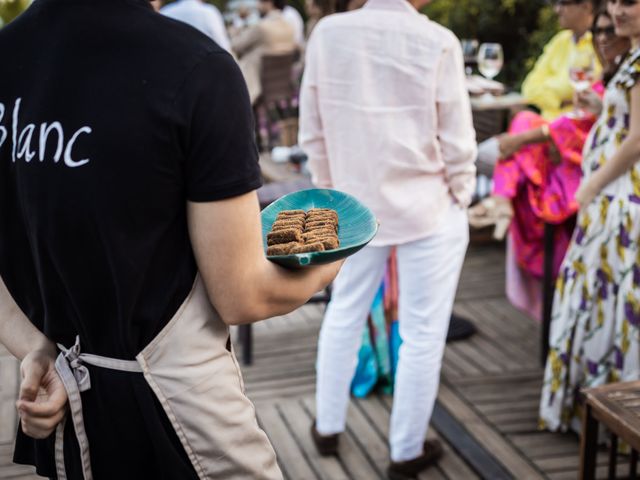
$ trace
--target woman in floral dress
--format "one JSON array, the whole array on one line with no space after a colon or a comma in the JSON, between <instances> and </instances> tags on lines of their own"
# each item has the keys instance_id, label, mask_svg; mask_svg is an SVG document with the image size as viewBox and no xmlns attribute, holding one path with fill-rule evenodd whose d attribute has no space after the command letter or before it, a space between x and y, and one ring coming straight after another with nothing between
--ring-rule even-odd
<instances>
[{"instance_id":1,"label":"woman in floral dress","mask_svg":"<svg viewBox=\"0 0 640 480\"><path fill-rule=\"evenodd\" d=\"M640 84L640 0L609 0L608 6L617 34L631 38L632 49L607 87L602 114L587 138L583 158L583 179L576 195L580 208L576 229L559 274L553 308L550 338L550 350L546 365L540 409L541 427L555 431L580 430L580 389L614 382L640 379Z\"/></svg>"}]
</instances>

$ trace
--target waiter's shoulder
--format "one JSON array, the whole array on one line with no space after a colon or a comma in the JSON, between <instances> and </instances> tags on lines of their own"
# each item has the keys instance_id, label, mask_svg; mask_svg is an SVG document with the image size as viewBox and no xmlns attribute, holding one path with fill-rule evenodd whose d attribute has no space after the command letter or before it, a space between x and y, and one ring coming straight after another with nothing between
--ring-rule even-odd
<instances>
[{"instance_id":1,"label":"waiter's shoulder","mask_svg":"<svg viewBox=\"0 0 640 480\"><path fill-rule=\"evenodd\" d=\"M199 56L213 54L218 54L223 55L229 53L214 42L210 37L189 25L183 22L161 14L151 13L152 20L155 24L153 29L157 31L158 47L166 50L166 54L185 55L194 55Z\"/></svg>"}]
</instances>

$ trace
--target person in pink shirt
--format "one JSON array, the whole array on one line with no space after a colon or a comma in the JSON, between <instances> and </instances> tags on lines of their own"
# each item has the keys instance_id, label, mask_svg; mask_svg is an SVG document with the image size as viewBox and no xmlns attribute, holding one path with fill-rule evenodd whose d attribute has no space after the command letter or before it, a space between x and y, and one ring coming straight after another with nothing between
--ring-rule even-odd
<instances>
[{"instance_id":1,"label":"person in pink shirt","mask_svg":"<svg viewBox=\"0 0 640 480\"><path fill-rule=\"evenodd\" d=\"M317 24L308 44L301 94L300 144L307 153L313 182L319 187L334 188L352 194L373 210L380 223L379 233L369 245L346 261L336 281L320 334L317 369L317 418L311 433L321 454L338 454L338 437L345 428L350 383L354 373L361 336L371 303L380 284L390 250L397 246L400 289L399 322L402 337L390 431L391 461L388 478L410 478L439 459L443 448L435 441L424 441L438 389L440 367L458 279L468 242L467 206L474 190L476 145L460 44L454 34L416 11L430 0L370 0L360 10L328 16Z\"/></svg>"}]
</instances>

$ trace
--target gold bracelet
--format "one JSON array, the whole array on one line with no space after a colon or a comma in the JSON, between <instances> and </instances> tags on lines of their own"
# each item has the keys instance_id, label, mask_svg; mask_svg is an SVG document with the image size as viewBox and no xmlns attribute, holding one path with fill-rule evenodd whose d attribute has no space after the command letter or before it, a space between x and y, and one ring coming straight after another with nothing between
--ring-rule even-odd
<instances>
[{"instance_id":1,"label":"gold bracelet","mask_svg":"<svg viewBox=\"0 0 640 480\"><path fill-rule=\"evenodd\" d=\"M548 139L550 136L550 130L548 124L545 123L540 127L543 135L545 139Z\"/></svg>"}]
</instances>

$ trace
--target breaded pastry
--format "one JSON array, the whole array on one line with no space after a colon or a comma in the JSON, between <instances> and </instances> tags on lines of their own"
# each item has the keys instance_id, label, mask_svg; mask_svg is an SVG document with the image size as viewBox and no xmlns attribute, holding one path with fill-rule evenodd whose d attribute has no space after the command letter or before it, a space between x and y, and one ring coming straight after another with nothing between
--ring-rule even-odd
<instances>
[{"instance_id":1,"label":"breaded pastry","mask_svg":"<svg viewBox=\"0 0 640 480\"><path fill-rule=\"evenodd\" d=\"M272 245L267 248L267 256L285 255L289 254L292 249L301 245L300 243L294 242L290 242L288 243Z\"/></svg>"},{"instance_id":2,"label":"breaded pastry","mask_svg":"<svg viewBox=\"0 0 640 480\"><path fill-rule=\"evenodd\" d=\"M299 220L278 220L274 222L271 229L272 231L279 230L286 228L296 228L303 229L304 225L305 225L304 220Z\"/></svg>"},{"instance_id":3,"label":"breaded pastry","mask_svg":"<svg viewBox=\"0 0 640 480\"><path fill-rule=\"evenodd\" d=\"M332 228L337 231L338 227L338 226L335 222L326 220L328 221L307 221L305 224L305 231L308 231L319 227L323 228L327 227L328 228Z\"/></svg>"},{"instance_id":4,"label":"breaded pastry","mask_svg":"<svg viewBox=\"0 0 640 480\"><path fill-rule=\"evenodd\" d=\"M339 220L338 215L336 211L332 209L318 208L313 208L315 209L310 209L307 213L307 217L311 216L312 217L316 216L317 215L322 215L329 216L337 221Z\"/></svg>"},{"instance_id":5,"label":"breaded pastry","mask_svg":"<svg viewBox=\"0 0 640 480\"><path fill-rule=\"evenodd\" d=\"M277 220L283 217L296 216L301 216L305 218L306 214L304 210L284 210L280 212L279 212L277 216Z\"/></svg>"},{"instance_id":6,"label":"breaded pastry","mask_svg":"<svg viewBox=\"0 0 640 480\"><path fill-rule=\"evenodd\" d=\"M302 234L300 230L293 228L288 229L267 233L267 245L270 246L277 244L281 244L291 242L301 242L302 238Z\"/></svg>"},{"instance_id":7,"label":"breaded pastry","mask_svg":"<svg viewBox=\"0 0 640 480\"><path fill-rule=\"evenodd\" d=\"M289 253L293 254L300 253L304 253L324 251L325 249L324 245L319 242L311 244L300 245L291 249Z\"/></svg>"},{"instance_id":8,"label":"breaded pastry","mask_svg":"<svg viewBox=\"0 0 640 480\"><path fill-rule=\"evenodd\" d=\"M322 246L323 244L325 250L330 250L337 249L339 246L339 241L337 237L322 237L314 240L313 243L322 243ZM312 244L311 242L308 244Z\"/></svg>"},{"instance_id":9,"label":"breaded pastry","mask_svg":"<svg viewBox=\"0 0 640 480\"><path fill-rule=\"evenodd\" d=\"M307 230L304 231L303 234L314 234L318 236L334 235L335 237L336 233L336 230L330 227L317 227L319 228L314 228Z\"/></svg>"},{"instance_id":10,"label":"breaded pastry","mask_svg":"<svg viewBox=\"0 0 640 480\"><path fill-rule=\"evenodd\" d=\"M317 218L326 218L331 219L337 221L337 215L335 212L331 213L327 212L318 212L316 213L310 213L306 214L306 218L310 219Z\"/></svg>"},{"instance_id":11,"label":"breaded pastry","mask_svg":"<svg viewBox=\"0 0 640 480\"><path fill-rule=\"evenodd\" d=\"M324 237L338 238L338 235L334 231L330 230L316 230L302 233L302 238L305 243L313 243L310 239L319 238L326 238Z\"/></svg>"}]
</instances>

